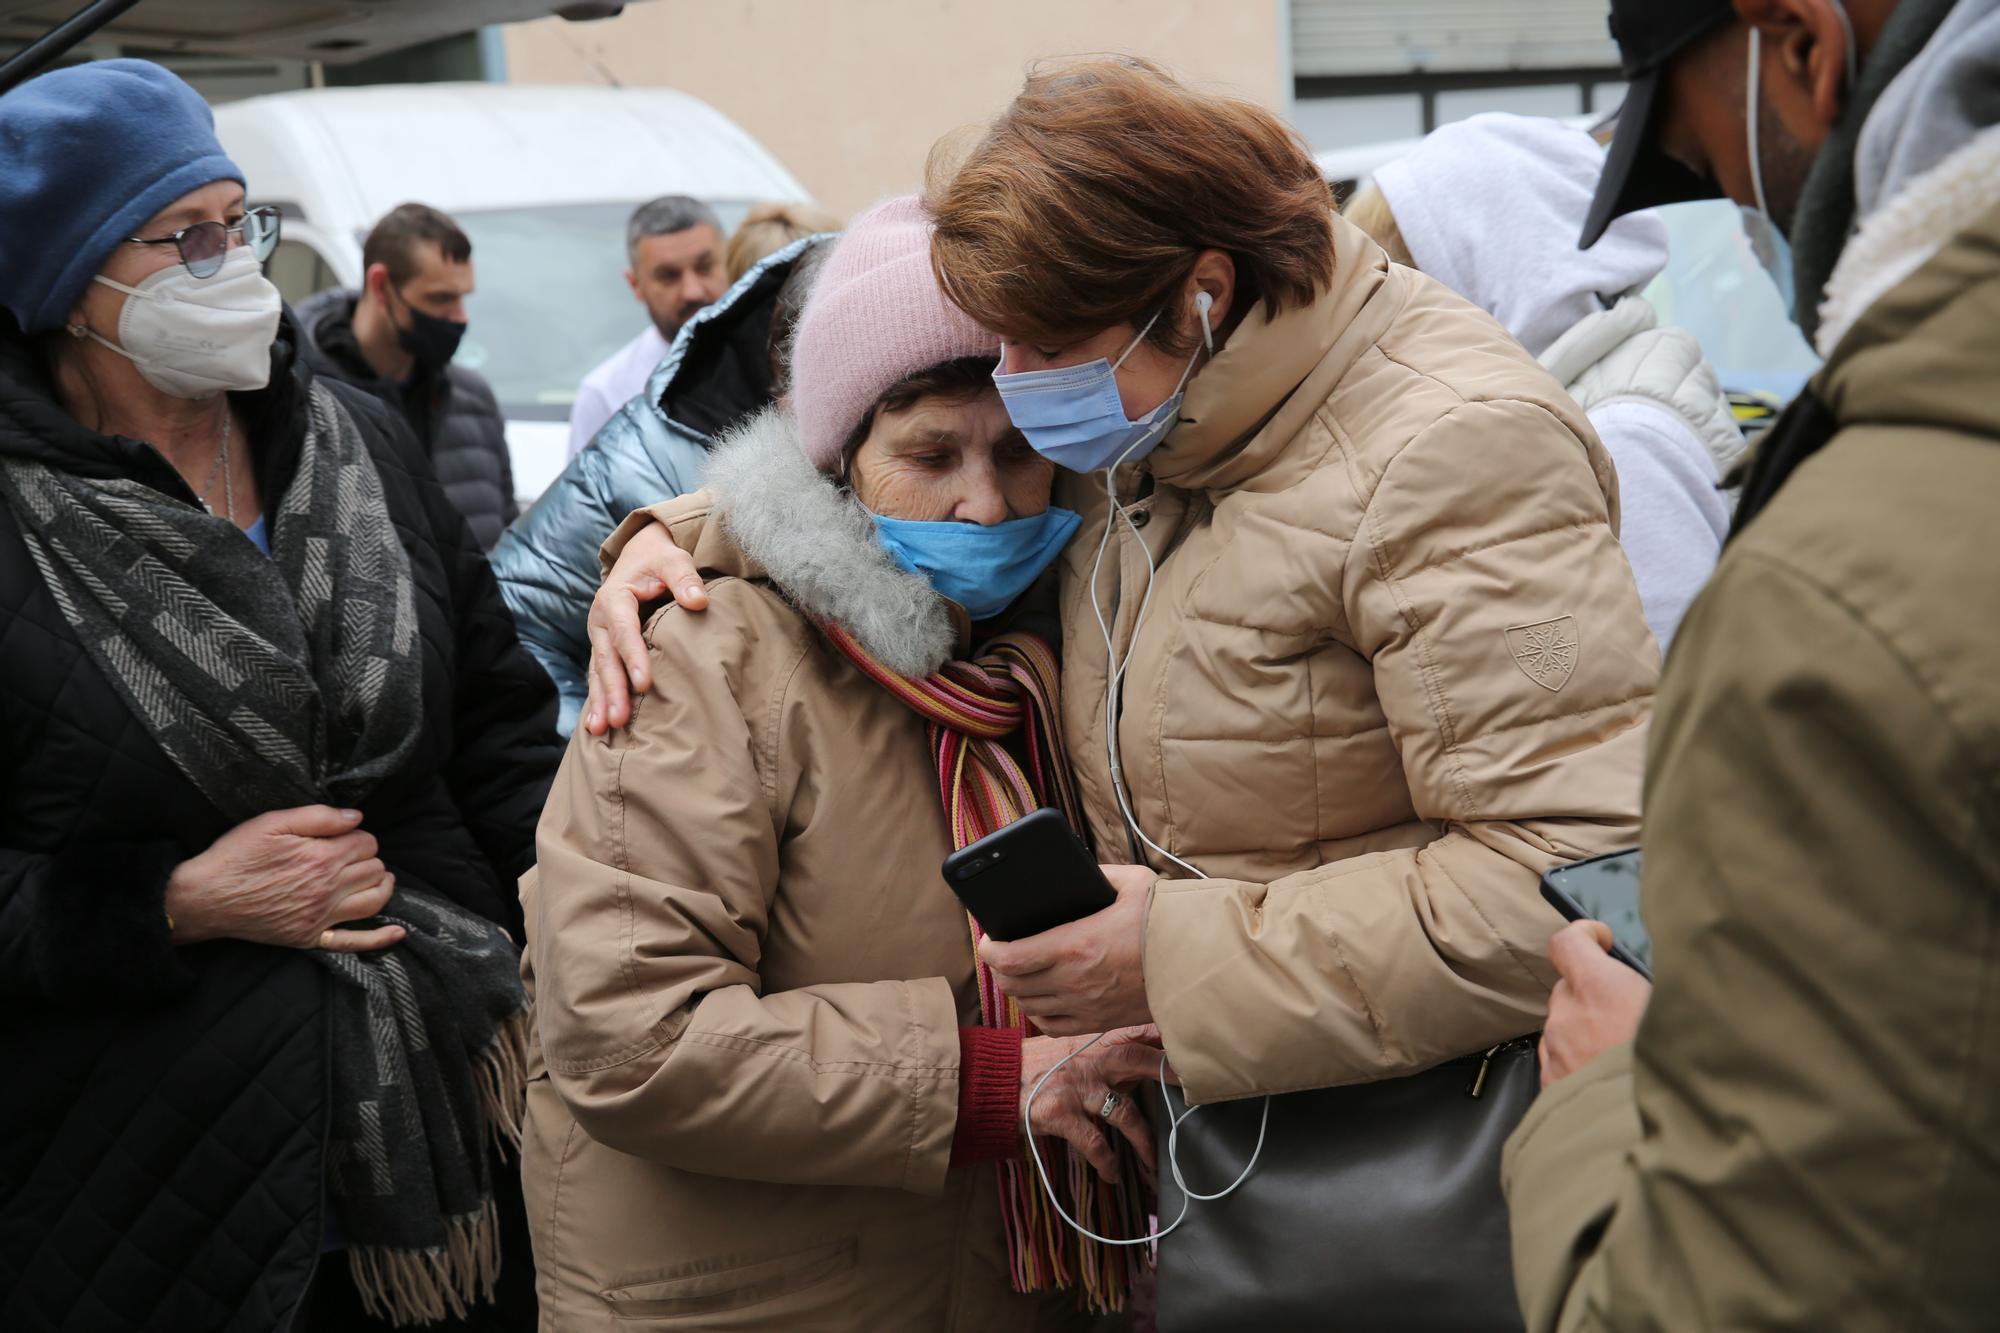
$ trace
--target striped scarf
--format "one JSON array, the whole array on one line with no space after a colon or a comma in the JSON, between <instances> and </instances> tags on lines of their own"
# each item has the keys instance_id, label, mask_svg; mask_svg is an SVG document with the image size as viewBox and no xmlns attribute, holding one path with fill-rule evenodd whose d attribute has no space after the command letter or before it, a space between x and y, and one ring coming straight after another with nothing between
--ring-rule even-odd
<instances>
[{"instance_id":1,"label":"striped scarf","mask_svg":"<svg viewBox=\"0 0 2000 1333\"><path fill-rule=\"evenodd\" d=\"M845 629L829 623L820 625L828 640L867 676L926 720L953 847L962 848L1047 804L1061 811L1074 830L1083 827L1080 806L1056 720L1058 670L1052 646L1037 634L1018 632L992 639L975 661L951 661L921 680L896 673L874 659ZM1107 1247L1081 1236L1053 1213L1028 1160L1016 1159L996 1163L1013 1289L1022 1294L1081 1285L1086 1306L1099 1313L1123 1310L1147 1246ZM1147 1210L1137 1188L1106 1182L1060 1140L1042 1138L1033 1146L1051 1165L1069 1213L1092 1232L1115 1237L1142 1236L1148 1227ZM969 917L982 1024L1036 1032L979 958L980 927ZM1023 760L1007 749L1002 740L1018 733ZM1127 1158L1124 1180L1137 1180L1135 1163ZM1116 1134L1110 1137L1121 1154L1127 1151Z\"/></svg>"}]
</instances>

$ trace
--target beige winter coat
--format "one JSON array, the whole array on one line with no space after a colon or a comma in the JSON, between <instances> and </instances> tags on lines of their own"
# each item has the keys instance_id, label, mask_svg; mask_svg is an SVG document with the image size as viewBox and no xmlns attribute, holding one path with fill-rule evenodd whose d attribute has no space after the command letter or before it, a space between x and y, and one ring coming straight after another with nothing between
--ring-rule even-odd
<instances>
[{"instance_id":1,"label":"beige winter coat","mask_svg":"<svg viewBox=\"0 0 2000 1333\"><path fill-rule=\"evenodd\" d=\"M531 1077L524 1168L544 1328L555 1330L1030 1330L1039 1304L1010 1292L993 1168L947 1169L957 1114L960 1025L979 1022L967 919L939 875L949 844L922 721L831 650L794 603L846 622L883 658L921 672L958 647L952 608L870 541L865 518L805 463L782 418L767 416L717 455L717 489L679 503L671 513L712 583L705 615L665 609L646 626L658 690L637 703L632 725L601 739L575 734L538 832L539 869L524 882L530 983L539 1048ZM706 522L711 494L727 522Z\"/></svg>"},{"instance_id":2,"label":"beige winter coat","mask_svg":"<svg viewBox=\"0 0 2000 1333\"><path fill-rule=\"evenodd\" d=\"M1145 935L1146 989L1168 1051L1193 1103L1369 1080L1416 1070L1537 1028L1554 978L1544 948L1559 920L1538 895L1545 867L1637 842L1642 758L1658 659L1615 528L1615 475L1609 458L1564 390L1487 315L1420 273L1392 264L1356 227L1334 218L1337 272L1328 295L1273 320L1254 310L1190 385L1179 424L1127 490L1134 531L1117 522L1095 589L1127 668L1120 694L1120 763L1139 826L1157 846L1215 878L1202 880L1126 834L1113 791L1103 723L1107 652L1090 601L1091 575L1108 508L1100 478L1076 479L1069 489L1086 522L1067 551L1063 617L1065 730L1101 855L1143 861L1161 873ZM1148 582L1141 537L1157 567L1143 629L1134 631Z\"/></svg>"}]
</instances>

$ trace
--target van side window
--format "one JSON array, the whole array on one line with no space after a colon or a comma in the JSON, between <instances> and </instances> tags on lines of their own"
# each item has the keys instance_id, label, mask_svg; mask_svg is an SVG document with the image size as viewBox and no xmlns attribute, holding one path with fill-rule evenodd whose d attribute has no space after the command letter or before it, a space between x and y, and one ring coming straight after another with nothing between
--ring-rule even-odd
<instances>
[{"instance_id":1,"label":"van side window","mask_svg":"<svg viewBox=\"0 0 2000 1333\"><path fill-rule=\"evenodd\" d=\"M322 256L306 242L282 237L266 265L266 276L279 290L286 302L295 305L315 293L337 285L337 276Z\"/></svg>"}]
</instances>

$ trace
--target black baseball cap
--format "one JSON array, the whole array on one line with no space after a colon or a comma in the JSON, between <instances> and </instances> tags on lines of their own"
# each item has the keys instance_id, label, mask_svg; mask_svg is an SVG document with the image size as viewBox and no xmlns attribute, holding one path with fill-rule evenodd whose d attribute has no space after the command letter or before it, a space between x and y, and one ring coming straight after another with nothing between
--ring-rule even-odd
<instances>
[{"instance_id":1,"label":"black baseball cap","mask_svg":"<svg viewBox=\"0 0 2000 1333\"><path fill-rule=\"evenodd\" d=\"M1715 185L1666 155L1656 144L1659 83L1668 60L1735 13L1731 0L1612 0L1608 27L1620 50L1621 70L1629 86L1607 154L1605 167L1584 225L1578 248L1591 248L1617 216L1658 205L1718 196Z\"/></svg>"}]
</instances>

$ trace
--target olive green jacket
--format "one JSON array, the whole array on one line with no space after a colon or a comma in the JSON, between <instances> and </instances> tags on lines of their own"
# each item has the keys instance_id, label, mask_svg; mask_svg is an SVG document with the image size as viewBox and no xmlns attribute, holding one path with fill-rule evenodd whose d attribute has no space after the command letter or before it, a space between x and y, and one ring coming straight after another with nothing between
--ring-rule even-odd
<instances>
[{"instance_id":1,"label":"olive green jacket","mask_svg":"<svg viewBox=\"0 0 2000 1333\"><path fill-rule=\"evenodd\" d=\"M1733 543L1681 630L1666 670L1648 760L1645 886L1658 983L1638 1036L1545 1093L1510 1143L1505 1167L1519 1290L1530 1330L1968 1329L2000 1327L2000 637L2000 210L1989 196L1933 257L1864 308L1811 386L1837 427Z\"/></svg>"}]
</instances>

